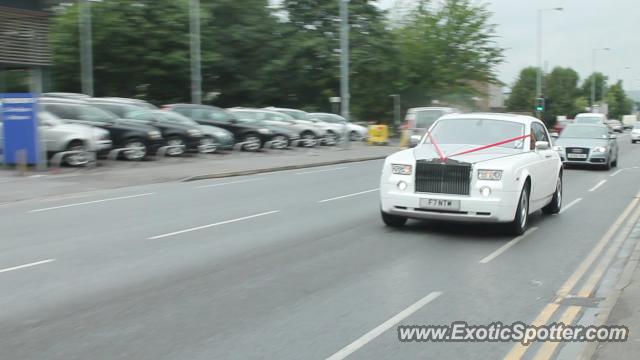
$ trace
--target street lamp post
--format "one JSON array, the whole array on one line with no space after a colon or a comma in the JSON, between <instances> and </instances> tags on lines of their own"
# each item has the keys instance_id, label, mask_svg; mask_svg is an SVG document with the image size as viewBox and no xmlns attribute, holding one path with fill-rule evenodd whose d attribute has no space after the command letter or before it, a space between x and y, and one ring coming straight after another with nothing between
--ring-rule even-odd
<instances>
[{"instance_id":1,"label":"street lamp post","mask_svg":"<svg viewBox=\"0 0 640 360\"><path fill-rule=\"evenodd\" d=\"M541 97L542 93L542 16L544 12L555 11L563 11L563 7L557 7L553 8L537 9L537 70L536 89L536 93L537 97Z\"/></svg>"},{"instance_id":2,"label":"street lamp post","mask_svg":"<svg viewBox=\"0 0 640 360\"><path fill-rule=\"evenodd\" d=\"M591 81L591 112L593 112L593 109L595 104L596 82L596 56L598 51L609 51L612 49L608 48L597 48L592 50L592 65L593 71ZM604 79L603 77L603 81L604 83Z\"/></svg>"},{"instance_id":3,"label":"street lamp post","mask_svg":"<svg viewBox=\"0 0 640 360\"><path fill-rule=\"evenodd\" d=\"M94 91L93 67L92 40L91 2L91 0L80 0L80 9L79 30L80 46L81 68L81 83L82 93L94 97Z\"/></svg>"},{"instance_id":4,"label":"street lamp post","mask_svg":"<svg viewBox=\"0 0 640 360\"><path fill-rule=\"evenodd\" d=\"M340 70L340 81L341 103L341 112L342 116L347 122L350 121L350 104L349 81L349 33L348 8L349 0L339 0L340 18ZM349 146L349 142L346 122L343 127L343 142L346 148Z\"/></svg>"},{"instance_id":5,"label":"street lamp post","mask_svg":"<svg viewBox=\"0 0 640 360\"><path fill-rule=\"evenodd\" d=\"M202 85L201 62L201 51L200 28L200 4L199 0L190 0L189 10L190 18L190 50L191 72L191 93L192 103L197 104L202 104Z\"/></svg>"}]
</instances>

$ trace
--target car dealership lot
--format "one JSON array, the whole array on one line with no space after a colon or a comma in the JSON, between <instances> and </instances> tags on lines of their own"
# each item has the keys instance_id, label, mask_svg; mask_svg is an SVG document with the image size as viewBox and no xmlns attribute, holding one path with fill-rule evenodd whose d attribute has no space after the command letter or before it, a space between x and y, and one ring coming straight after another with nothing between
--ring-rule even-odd
<instances>
[{"instance_id":1,"label":"car dealership lot","mask_svg":"<svg viewBox=\"0 0 640 360\"><path fill-rule=\"evenodd\" d=\"M59 197L0 205L0 227L3 231L0 255L0 323L0 345L6 358L31 358L66 359L75 357L156 359L271 358L325 358L349 354L352 359L391 358L501 358L514 349L510 343L447 344L437 343L406 344L398 342L395 325L447 324L457 319L477 324L520 321L530 322L544 314L562 289L577 297L602 270L606 281L580 301L562 301L549 317L557 320L572 306L580 308L573 322L592 313L612 285L611 272L617 270L616 246L627 252L630 245L619 240L637 212L638 177L640 173L640 148L620 139L620 170L569 169L565 174L565 208L559 216L532 216L530 231L515 239L494 226L410 220L402 230L385 229L379 218L378 189L382 160L190 182L174 182L100 190L77 197ZM574 344L560 346L566 358L574 358L580 348ZM526 349L527 357L544 349L538 344ZM392 325L387 331L375 332L382 325ZM592 266L580 266L592 256ZM603 251L590 256L601 243Z\"/></svg>"}]
</instances>

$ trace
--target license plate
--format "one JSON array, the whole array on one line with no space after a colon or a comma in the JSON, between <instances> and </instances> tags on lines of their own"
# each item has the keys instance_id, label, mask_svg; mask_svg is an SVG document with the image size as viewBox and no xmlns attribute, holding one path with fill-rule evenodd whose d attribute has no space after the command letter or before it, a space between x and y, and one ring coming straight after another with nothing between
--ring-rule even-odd
<instances>
[{"instance_id":1,"label":"license plate","mask_svg":"<svg viewBox=\"0 0 640 360\"><path fill-rule=\"evenodd\" d=\"M460 206L460 201L458 200L434 199L430 198L420 198L420 207L426 209L450 210L459 210Z\"/></svg>"},{"instance_id":2,"label":"license plate","mask_svg":"<svg viewBox=\"0 0 640 360\"><path fill-rule=\"evenodd\" d=\"M585 159L587 158L587 154L573 154L569 153L568 155L567 153L567 157L571 159Z\"/></svg>"}]
</instances>

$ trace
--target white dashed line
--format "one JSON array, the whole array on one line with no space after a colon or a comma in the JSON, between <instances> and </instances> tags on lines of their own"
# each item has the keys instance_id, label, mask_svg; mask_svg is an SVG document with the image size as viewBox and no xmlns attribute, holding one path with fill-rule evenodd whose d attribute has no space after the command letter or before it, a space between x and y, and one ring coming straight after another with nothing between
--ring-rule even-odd
<instances>
[{"instance_id":1,"label":"white dashed line","mask_svg":"<svg viewBox=\"0 0 640 360\"><path fill-rule=\"evenodd\" d=\"M589 190L587 191L592 192L593 192L599 188L607 182L607 180L603 180L601 181L592 188Z\"/></svg>"},{"instance_id":2,"label":"white dashed line","mask_svg":"<svg viewBox=\"0 0 640 360\"><path fill-rule=\"evenodd\" d=\"M518 243L526 237L538 229L537 227L532 227L523 234L513 239L486 257L479 261L479 263L484 264L488 263L509 249Z\"/></svg>"},{"instance_id":3,"label":"white dashed line","mask_svg":"<svg viewBox=\"0 0 640 360\"><path fill-rule=\"evenodd\" d=\"M356 351L400 322L437 298L442 295L442 292L432 292L423 298L419 300L391 318L340 350L326 359L328 360L340 360L344 359Z\"/></svg>"},{"instance_id":4,"label":"white dashed line","mask_svg":"<svg viewBox=\"0 0 640 360\"><path fill-rule=\"evenodd\" d=\"M365 194L377 191L380 189L378 188L374 189L373 189L365 191L354 193L336 197L318 201L318 203L323 203L341 199L359 195Z\"/></svg>"},{"instance_id":5,"label":"white dashed line","mask_svg":"<svg viewBox=\"0 0 640 360\"><path fill-rule=\"evenodd\" d=\"M325 172L335 171L347 169L347 167L337 167L339 168L334 168L318 170L302 172L295 173L295 175L301 175L318 173Z\"/></svg>"},{"instance_id":6,"label":"white dashed line","mask_svg":"<svg viewBox=\"0 0 640 360\"><path fill-rule=\"evenodd\" d=\"M48 260L44 260L27 264L17 266L3 269L0 269L0 273L2 273L21 269L31 267L48 263L55 261L55 259L46 259Z\"/></svg>"},{"instance_id":7,"label":"white dashed line","mask_svg":"<svg viewBox=\"0 0 640 360\"><path fill-rule=\"evenodd\" d=\"M113 201L127 199L149 196L156 193L146 193L142 194L111 198L92 201L83 202L64 205L58 206L39 209L29 211L30 213L34 213L53 210L65 208L78 206Z\"/></svg>"},{"instance_id":8,"label":"white dashed line","mask_svg":"<svg viewBox=\"0 0 640 360\"><path fill-rule=\"evenodd\" d=\"M565 212L578 203L584 199L581 198L577 198L565 206L564 205L560 211L560 213L564 213Z\"/></svg>"},{"instance_id":9,"label":"white dashed line","mask_svg":"<svg viewBox=\"0 0 640 360\"><path fill-rule=\"evenodd\" d=\"M232 223L250 219L262 216L278 213L280 211L271 211L262 213L243 217L224 221L206 225L200 226L178 231L173 232L159 235L148 238L150 240L154 240L168 237L190 232L196 231L218 226Z\"/></svg>"},{"instance_id":10,"label":"white dashed line","mask_svg":"<svg viewBox=\"0 0 640 360\"><path fill-rule=\"evenodd\" d=\"M219 183L210 184L206 185L198 186L195 188L201 189L206 188L217 187L227 185L238 184L256 181L264 180L266 178L250 178L252 179L247 179L235 181Z\"/></svg>"}]
</instances>

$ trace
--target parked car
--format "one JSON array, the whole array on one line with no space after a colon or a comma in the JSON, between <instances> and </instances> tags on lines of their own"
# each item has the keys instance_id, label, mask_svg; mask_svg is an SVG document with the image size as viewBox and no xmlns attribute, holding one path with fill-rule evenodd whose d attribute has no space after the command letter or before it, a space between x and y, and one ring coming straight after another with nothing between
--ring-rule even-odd
<instances>
[{"instance_id":1,"label":"parked car","mask_svg":"<svg viewBox=\"0 0 640 360\"><path fill-rule=\"evenodd\" d=\"M640 141L640 122L638 122L634 124L631 130L631 134L630 135L631 139L631 143L633 144Z\"/></svg>"},{"instance_id":2,"label":"parked car","mask_svg":"<svg viewBox=\"0 0 640 360\"><path fill-rule=\"evenodd\" d=\"M42 111L38 113L39 128L38 129L39 135L46 148L47 154L50 157L56 153L68 151L94 151L97 153L102 153L109 150L112 145L108 131L95 127L77 124L66 123L51 113ZM70 166L79 166L87 163L89 159L84 152L70 155L64 157L63 161ZM3 124L0 118L0 145L3 144L2 132Z\"/></svg>"},{"instance_id":3,"label":"parked car","mask_svg":"<svg viewBox=\"0 0 640 360\"><path fill-rule=\"evenodd\" d=\"M436 120L431 129L430 136L424 136L414 149L406 149L391 155L385 159L380 182L380 199L382 220L387 226L402 227L409 218L480 222L506 223L513 234L523 234L528 227L530 214L540 209L549 214L558 214L562 204L562 163L558 154L550 147L550 137L544 124L539 120L529 116L505 114L471 114L448 114Z\"/></svg>"},{"instance_id":4,"label":"parked car","mask_svg":"<svg viewBox=\"0 0 640 360\"><path fill-rule=\"evenodd\" d=\"M607 124L611 131L615 132L622 133L624 132L624 128L622 124L619 120L611 119L612 120L607 120Z\"/></svg>"},{"instance_id":5,"label":"parked car","mask_svg":"<svg viewBox=\"0 0 640 360\"><path fill-rule=\"evenodd\" d=\"M618 165L619 148L617 142L616 135L610 134L608 127L600 124L572 124L567 126L559 138L555 140L554 148L559 154L565 165L588 165L602 167L609 169Z\"/></svg>"},{"instance_id":6,"label":"parked car","mask_svg":"<svg viewBox=\"0 0 640 360\"><path fill-rule=\"evenodd\" d=\"M368 130L366 127L349 122L344 118L342 116L330 113L309 113L309 118L316 119L328 123L341 126L346 125L346 133L349 137L349 140L354 141L366 139L368 135ZM340 134L345 131L342 129Z\"/></svg>"},{"instance_id":7,"label":"parked car","mask_svg":"<svg viewBox=\"0 0 640 360\"><path fill-rule=\"evenodd\" d=\"M448 107L420 107L408 109L403 126L403 129L408 130L410 139L416 139L421 138L434 123L442 116L449 114L462 113L459 109Z\"/></svg>"},{"instance_id":8,"label":"parked car","mask_svg":"<svg viewBox=\"0 0 640 360\"><path fill-rule=\"evenodd\" d=\"M228 150L233 149L234 143L234 138L232 133L224 129L213 126L201 125L193 120L186 117L175 112L159 110L141 110L134 112L128 114L129 118L151 121L187 125L196 127L203 133L203 137L200 142L200 151L205 153L214 152L219 149Z\"/></svg>"},{"instance_id":9,"label":"parked car","mask_svg":"<svg viewBox=\"0 0 640 360\"><path fill-rule=\"evenodd\" d=\"M272 141L274 144L282 142L283 136L289 140L289 146L291 141L300 139L300 145L307 147L314 147L319 143L319 139L323 137L325 132L311 125L298 123L293 118L286 114L274 111L261 109L241 108L227 109L239 119L258 125L266 126L274 131L274 136Z\"/></svg>"},{"instance_id":10,"label":"parked car","mask_svg":"<svg viewBox=\"0 0 640 360\"><path fill-rule=\"evenodd\" d=\"M78 93L62 92L49 92L41 94L41 96L46 97L50 97L61 98L79 100L85 100L90 98L90 96L88 95Z\"/></svg>"},{"instance_id":11,"label":"parked car","mask_svg":"<svg viewBox=\"0 0 640 360\"><path fill-rule=\"evenodd\" d=\"M44 110L52 113L66 122L75 123L99 127L108 131L114 148L127 148L122 154L126 160L140 160L151 154L155 154L164 143L161 132L155 127L130 121L119 119L111 113L90 105L86 101L57 98L39 98L39 106Z\"/></svg>"},{"instance_id":12,"label":"parked car","mask_svg":"<svg viewBox=\"0 0 640 360\"><path fill-rule=\"evenodd\" d=\"M607 125L607 117L605 114L597 113L581 113L576 115L574 122L576 124L598 124Z\"/></svg>"},{"instance_id":13,"label":"parked car","mask_svg":"<svg viewBox=\"0 0 640 360\"><path fill-rule=\"evenodd\" d=\"M264 109L275 111L289 115L296 123L315 127L320 133L324 134L319 140L321 144L331 146L336 145L339 140L339 135L343 130L341 124L334 124L323 121L316 118L311 118L307 112L295 109L271 107L267 107Z\"/></svg>"},{"instance_id":14,"label":"parked car","mask_svg":"<svg viewBox=\"0 0 640 360\"><path fill-rule=\"evenodd\" d=\"M191 124L181 124L163 121L157 121L154 116L142 116L132 117L131 114L141 110L147 110L153 108L151 105L139 100L119 98L93 98L86 100L92 105L101 109L112 113L119 118L144 124L154 126L160 130L168 148L166 154L172 156L178 156L188 151L198 151L202 149L203 133L198 127Z\"/></svg>"},{"instance_id":15,"label":"parked car","mask_svg":"<svg viewBox=\"0 0 640 360\"><path fill-rule=\"evenodd\" d=\"M195 121L202 125L209 125L219 127L229 131L234 135L235 141L242 144L242 149L248 151L256 151L262 148L266 142L270 141L274 134L271 130L262 126L256 126L239 121L236 117L223 109L213 106L189 104L171 104L162 106L162 110L174 111Z\"/></svg>"}]
</instances>

